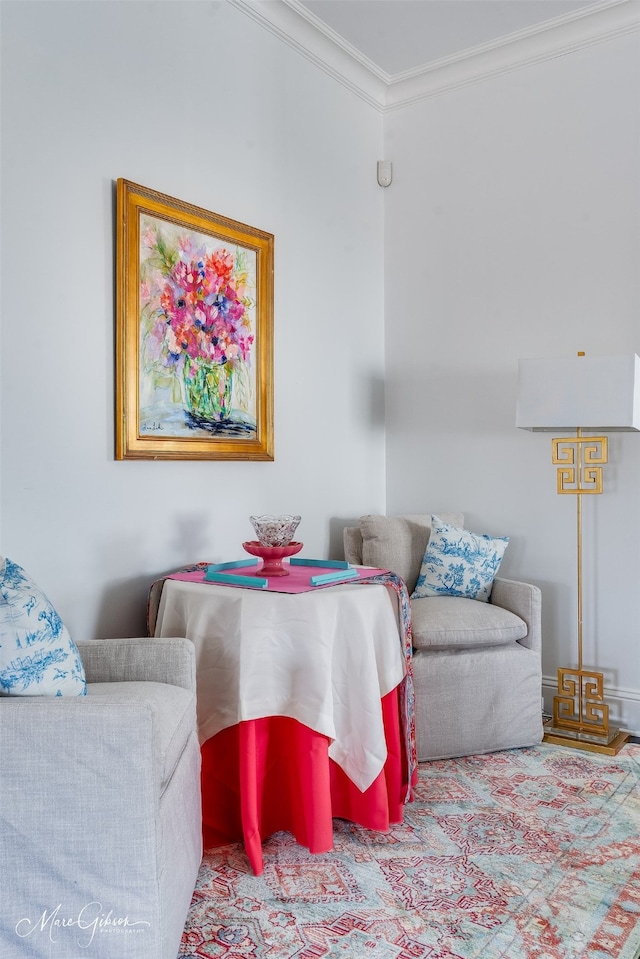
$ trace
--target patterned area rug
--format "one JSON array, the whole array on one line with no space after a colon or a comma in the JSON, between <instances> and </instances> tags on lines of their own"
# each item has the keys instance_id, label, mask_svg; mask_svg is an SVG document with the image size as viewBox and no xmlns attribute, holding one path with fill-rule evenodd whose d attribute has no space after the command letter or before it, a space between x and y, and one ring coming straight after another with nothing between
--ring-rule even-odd
<instances>
[{"instance_id":1,"label":"patterned area rug","mask_svg":"<svg viewBox=\"0 0 640 959\"><path fill-rule=\"evenodd\" d=\"M640 745L626 745L616 758L545 744L532 748L420 765L415 801L406 806L405 821L386 834L371 832L342 820L334 820L334 851L313 857L287 834L278 833L264 843L265 867L262 877L252 875L241 845L229 845L205 854L178 958L273 959L571 959L636 959L640 954Z\"/></svg>"}]
</instances>

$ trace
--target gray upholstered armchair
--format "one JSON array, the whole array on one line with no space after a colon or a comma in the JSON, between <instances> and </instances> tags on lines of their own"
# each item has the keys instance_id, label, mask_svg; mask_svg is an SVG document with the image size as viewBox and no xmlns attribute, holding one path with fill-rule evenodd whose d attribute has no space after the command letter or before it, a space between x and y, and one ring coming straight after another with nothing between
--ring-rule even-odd
<instances>
[{"instance_id":1,"label":"gray upholstered armchair","mask_svg":"<svg viewBox=\"0 0 640 959\"><path fill-rule=\"evenodd\" d=\"M86 672L87 696L0 696L0 875L2 879L0 914L0 955L5 959L67 959L82 955L113 959L176 959L201 859L200 751L196 732L194 647L187 639L119 639L77 643Z\"/></svg>"},{"instance_id":2,"label":"gray upholstered armchair","mask_svg":"<svg viewBox=\"0 0 640 959\"><path fill-rule=\"evenodd\" d=\"M412 609L417 750L420 761L476 754L539 743L542 739L541 672L541 593L536 586L496 577L488 603L460 597L438 596L411 600ZM414 591L430 534L430 515L388 517L367 515L360 518L358 526L344 529L345 558L352 563L388 569L403 577L410 594ZM439 513L443 521L462 528L464 519L461 513Z\"/></svg>"}]
</instances>

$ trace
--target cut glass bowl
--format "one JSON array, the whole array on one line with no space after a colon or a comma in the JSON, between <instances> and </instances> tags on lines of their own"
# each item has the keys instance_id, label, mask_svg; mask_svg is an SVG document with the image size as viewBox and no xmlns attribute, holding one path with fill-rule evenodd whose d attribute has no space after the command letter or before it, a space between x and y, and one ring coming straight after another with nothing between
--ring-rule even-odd
<instances>
[{"instance_id":1,"label":"cut glass bowl","mask_svg":"<svg viewBox=\"0 0 640 959\"><path fill-rule=\"evenodd\" d=\"M287 546L292 541L302 516L285 514L286 515L270 515L250 516L250 520L254 528L259 543L264 546L275 547Z\"/></svg>"}]
</instances>

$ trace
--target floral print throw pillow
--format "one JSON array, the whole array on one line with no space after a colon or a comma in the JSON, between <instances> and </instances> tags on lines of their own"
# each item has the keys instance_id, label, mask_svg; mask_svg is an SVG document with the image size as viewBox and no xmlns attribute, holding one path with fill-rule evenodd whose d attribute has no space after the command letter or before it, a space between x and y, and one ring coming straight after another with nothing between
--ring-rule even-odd
<instances>
[{"instance_id":1,"label":"floral print throw pillow","mask_svg":"<svg viewBox=\"0 0 640 959\"><path fill-rule=\"evenodd\" d=\"M0 557L0 696L69 696L86 694L86 683L83 665L76 646L58 614L45 595L22 568L10 560Z\"/></svg>"},{"instance_id":2,"label":"floral print throw pillow","mask_svg":"<svg viewBox=\"0 0 640 959\"><path fill-rule=\"evenodd\" d=\"M437 516L433 515L431 521L431 533L412 599L433 596L456 596L475 599L484 602L488 601L494 580L509 541L508 537L493 538L485 534L477 534L445 523Z\"/></svg>"}]
</instances>

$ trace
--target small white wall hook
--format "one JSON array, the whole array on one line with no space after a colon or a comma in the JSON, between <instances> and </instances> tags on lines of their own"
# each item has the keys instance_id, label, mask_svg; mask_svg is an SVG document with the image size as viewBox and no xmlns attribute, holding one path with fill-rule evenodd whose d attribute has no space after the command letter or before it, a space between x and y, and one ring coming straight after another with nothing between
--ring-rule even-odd
<instances>
[{"instance_id":1,"label":"small white wall hook","mask_svg":"<svg viewBox=\"0 0 640 959\"><path fill-rule=\"evenodd\" d=\"M387 187L391 185L392 179L392 165L391 161L378 161L377 166L377 182L382 187Z\"/></svg>"}]
</instances>

